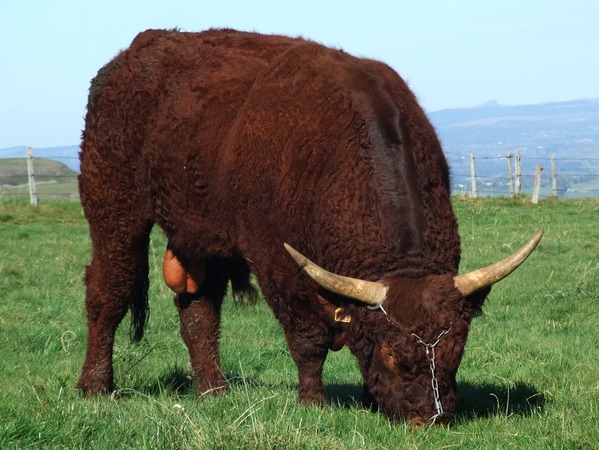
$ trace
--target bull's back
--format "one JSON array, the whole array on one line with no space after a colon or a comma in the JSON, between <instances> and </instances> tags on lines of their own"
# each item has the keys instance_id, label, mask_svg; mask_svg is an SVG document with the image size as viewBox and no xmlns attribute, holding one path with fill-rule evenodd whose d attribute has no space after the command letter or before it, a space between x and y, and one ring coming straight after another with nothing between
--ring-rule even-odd
<instances>
[{"instance_id":1,"label":"bull's back","mask_svg":"<svg viewBox=\"0 0 599 450\"><path fill-rule=\"evenodd\" d=\"M295 43L294 39L225 30L215 30L199 33L183 33L161 30L149 30L138 35L129 47L99 71L91 86L81 154L80 190L84 204L92 202L96 192L117 189L120 195L138 198L152 210L152 220L158 222L168 235L174 235L177 229L188 228L190 223L196 224L189 237L211 240L213 221L219 220L223 228L217 233L223 241L206 245L228 246L231 239L227 231L226 211L215 211L215 205L222 205L224 181L219 177L221 149L228 133L257 75L268 66L270 60Z\"/></svg>"},{"instance_id":2,"label":"bull's back","mask_svg":"<svg viewBox=\"0 0 599 450\"><path fill-rule=\"evenodd\" d=\"M178 155L192 151L184 148L184 144L201 143L204 148L219 141L245 99L256 75L267 66L270 60L293 43L292 39L276 36L266 36L229 30L217 30L198 33L183 33L161 30L148 30L138 35L129 47L100 70L92 82L88 99L88 111L82 149L83 156L96 151L106 159L124 159L128 156L145 155L153 150L151 146L160 144L163 154L177 147ZM121 143L114 137L119 133L126 139Z\"/></svg>"},{"instance_id":3,"label":"bull's back","mask_svg":"<svg viewBox=\"0 0 599 450\"><path fill-rule=\"evenodd\" d=\"M150 30L139 35L129 48L100 71L92 86L82 150L82 200L86 198L85 186L89 179L151 204L152 217L175 243L195 242L200 252L226 254L232 252L238 244L242 227L248 241L274 234L255 227L278 231L287 239L311 235L340 240L330 243L321 238L322 249L313 249L316 254L342 244L344 237L350 234L363 243L352 247L357 255L377 253L371 246L392 248L400 256L414 248L438 247L436 236L455 235L455 226L437 231L445 214L455 224L449 202L446 164L436 135L406 84L388 67L299 39L222 30L199 33L184 33ZM353 229L353 217L364 217L364 229ZM441 193L438 199L422 199L427 192ZM273 223L265 226L268 217Z\"/></svg>"}]
</instances>

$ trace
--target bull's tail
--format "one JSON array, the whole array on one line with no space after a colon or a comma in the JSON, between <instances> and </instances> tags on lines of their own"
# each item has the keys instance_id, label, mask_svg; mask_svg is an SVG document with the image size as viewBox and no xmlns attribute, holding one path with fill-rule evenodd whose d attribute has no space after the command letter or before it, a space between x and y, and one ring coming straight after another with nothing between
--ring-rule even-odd
<instances>
[{"instance_id":1,"label":"bull's tail","mask_svg":"<svg viewBox=\"0 0 599 450\"><path fill-rule=\"evenodd\" d=\"M130 339L134 342L138 342L143 338L146 324L149 316L149 309L148 294L149 282L147 266L137 283L136 290L129 307L131 314Z\"/></svg>"},{"instance_id":2,"label":"bull's tail","mask_svg":"<svg viewBox=\"0 0 599 450\"><path fill-rule=\"evenodd\" d=\"M234 299L242 304L251 305L255 305L259 296L258 291L251 281L251 272L245 260L240 258L241 259L234 259L228 263L228 270Z\"/></svg>"}]
</instances>

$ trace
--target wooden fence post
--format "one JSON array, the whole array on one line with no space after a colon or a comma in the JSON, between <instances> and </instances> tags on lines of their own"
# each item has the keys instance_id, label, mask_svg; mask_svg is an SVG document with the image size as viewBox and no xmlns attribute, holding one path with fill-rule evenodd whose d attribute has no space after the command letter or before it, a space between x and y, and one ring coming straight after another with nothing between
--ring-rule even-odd
<instances>
[{"instance_id":1,"label":"wooden fence post","mask_svg":"<svg viewBox=\"0 0 599 450\"><path fill-rule=\"evenodd\" d=\"M32 148L28 146L26 150L27 152L27 166L29 186L30 195L30 199L31 205L36 206L38 205L38 202L36 190L34 169L33 162Z\"/></svg>"},{"instance_id":2,"label":"wooden fence post","mask_svg":"<svg viewBox=\"0 0 599 450\"><path fill-rule=\"evenodd\" d=\"M521 164L520 149L518 148L516 149L515 164L515 195L520 195L521 193Z\"/></svg>"},{"instance_id":3,"label":"wooden fence post","mask_svg":"<svg viewBox=\"0 0 599 450\"><path fill-rule=\"evenodd\" d=\"M477 198L477 189L476 174L475 159L474 152L470 154L471 177L471 186L472 184L471 197L473 198Z\"/></svg>"},{"instance_id":4,"label":"wooden fence post","mask_svg":"<svg viewBox=\"0 0 599 450\"><path fill-rule=\"evenodd\" d=\"M551 157L552 175L552 197L557 198L558 196L558 179L557 172L556 155L552 153Z\"/></svg>"},{"instance_id":5,"label":"wooden fence post","mask_svg":"<svg viewBox=\"0 0 599 450\"><path fill-rule=\"evenodd\" d=\"M543 169L541 165L538 165L536 169L533 188L532 201L533 204L538 204L539 199L540 187L541 177L541 173Z\"/></svg>"},{"instance_id":6,"label":"wooden fence post","mask_svg":"<svg viewBox=\"0 0 599 450\"><path fill-rule=\"evenodd\" d=\"M512 154L508 152L507 156L508 172L508 180L509 194L512 199L515 195L514 190L514 183L512 165Z\"/></svg>"}]
</instances>

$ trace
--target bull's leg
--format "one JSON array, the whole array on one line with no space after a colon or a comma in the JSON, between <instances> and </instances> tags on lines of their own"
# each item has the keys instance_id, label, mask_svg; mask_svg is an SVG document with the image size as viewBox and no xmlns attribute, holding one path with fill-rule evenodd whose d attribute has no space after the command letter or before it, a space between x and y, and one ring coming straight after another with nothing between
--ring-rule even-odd
<instances>
[{"instance_id":1,"label":"bull's leg","mask_svg":"<svg viewBox=\"0 0 599 450\"><path fill-rule=\"evenodd\" d=\"M93 260L86 273L86 307L88 322L87 351L81 375L77 385L85 396L110 392L114 389L112 355L114 339L117 327L130 307L137 322L136 338L141 338L147 305L148 273L148 244L151 225L132 226L114 233L108 233L104 222L102 230L98 230L94 223L90 220L93 248Z\"/></svg>"},{"instance_id":2,"label":"bull's leg","mask_svg":"<svg viewBox=\"0 0 599 450\"><path fill-rule=\"evenodd\" d=\"M309 311L290 308L289 304L306 304L306 299L301 299L296 302L292 299L288 299L281 296L276 281L261 283L263 293L267 302L283 328L289 349L298 371L298 389L299 401L306 405L328 405L329 400L324 388L322 377L324 363L329 350L333 343L333 333L319 317Z\"/></svg>"},{"instance_id":3,"label":"bull's leg","mask_svg":"<svg viewBox=\"0 0 599 450\"><path fill-rule=\"evenodd\" d=\"M227 384L220 367L219 348L221 305L226 291L228 279L217 260L207 263L205 280L197 293L193 294L188 293L176 295L175 302L179 312L182 337L188 349L194 374L194 388L198 396L206 394L219 394L226 390Z\"/></svg>"},{"instance_id":4,"label":"bull's leg","mask_svg":"<svg viewBox=\"0 0 599 450\"><path fill-rule=\"evenodd\" d=\"M283 329L291 356L296 365L298 372L298 396L301 403L307 405L325 405L329 403L322 379L323 367L329 350L333 344L334 333L319 316L306 306L310 299L295 297L295 292L289 292L284 283L272 274L278 270L258 263L252 263L251 268L258 280L264 297ZM262 248L253 248L256 254L270 254L273 250L273 243L268 243ZM285 257L284 262L288 264L289 260Z\"/></svg>"},{"instance_id":5,"label":"bull's leg","mask_svg":"<svg viewBox=\"0 0 599 450\"><path fill-rule=\"evenodd\" d=\"M323 341L323 335L314 335L312 330L308 332L297 330L286 330L285 334L290 351L298 370L298 391L300 403L308 405L312 404L323 405L329 404L329 400L324 388L322 377L323 366L328 352L328 344Z\"/></svg>"}]
</instances>

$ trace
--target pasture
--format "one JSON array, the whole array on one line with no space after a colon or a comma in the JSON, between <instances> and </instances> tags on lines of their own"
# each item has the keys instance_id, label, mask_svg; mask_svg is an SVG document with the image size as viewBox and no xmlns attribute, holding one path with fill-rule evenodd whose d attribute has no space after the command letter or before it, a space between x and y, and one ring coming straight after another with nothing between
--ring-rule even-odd
<instances>
[{"instance_id":1,"label":"pasture","mask_svg":"<svg viewBox=\"0 0 599 450\"><path fill-rule=\"evenodd\" d=\"M365 410L360 403L361 381L355 360L346 349L330 354L323 374L332 405L324 409L297 405L296 372L280 328L263 301L255 307L240 307L228 298L224 306L221 344L222 364L231 389L225 396L195 400L189 377L188 356L179 335L178 318L170 292L163 283L160 268L166 241L159 230L153 232L150 253L150 320L145 339L139 345L128 342L128 317L120 328L115 348L115 378L119 390L111 397L83 400L74 387L84 358L86 334L83 273L90 256L87 226L78 202L48 201L33 209L25 200L0 200L0 448L175 448L179 449L258 448L479 449L587 449L599 444L599 200L544 201L533 207L527 199L454 200L463 244L462 272L493 262L510 254L543 226L547 232L538 249L518 271L494 287L485 305L485 315L474 320L458 378L460 400L454 425L413 429L403 424L390 424L383 415Z\"/></svg>"}]
</instances>

